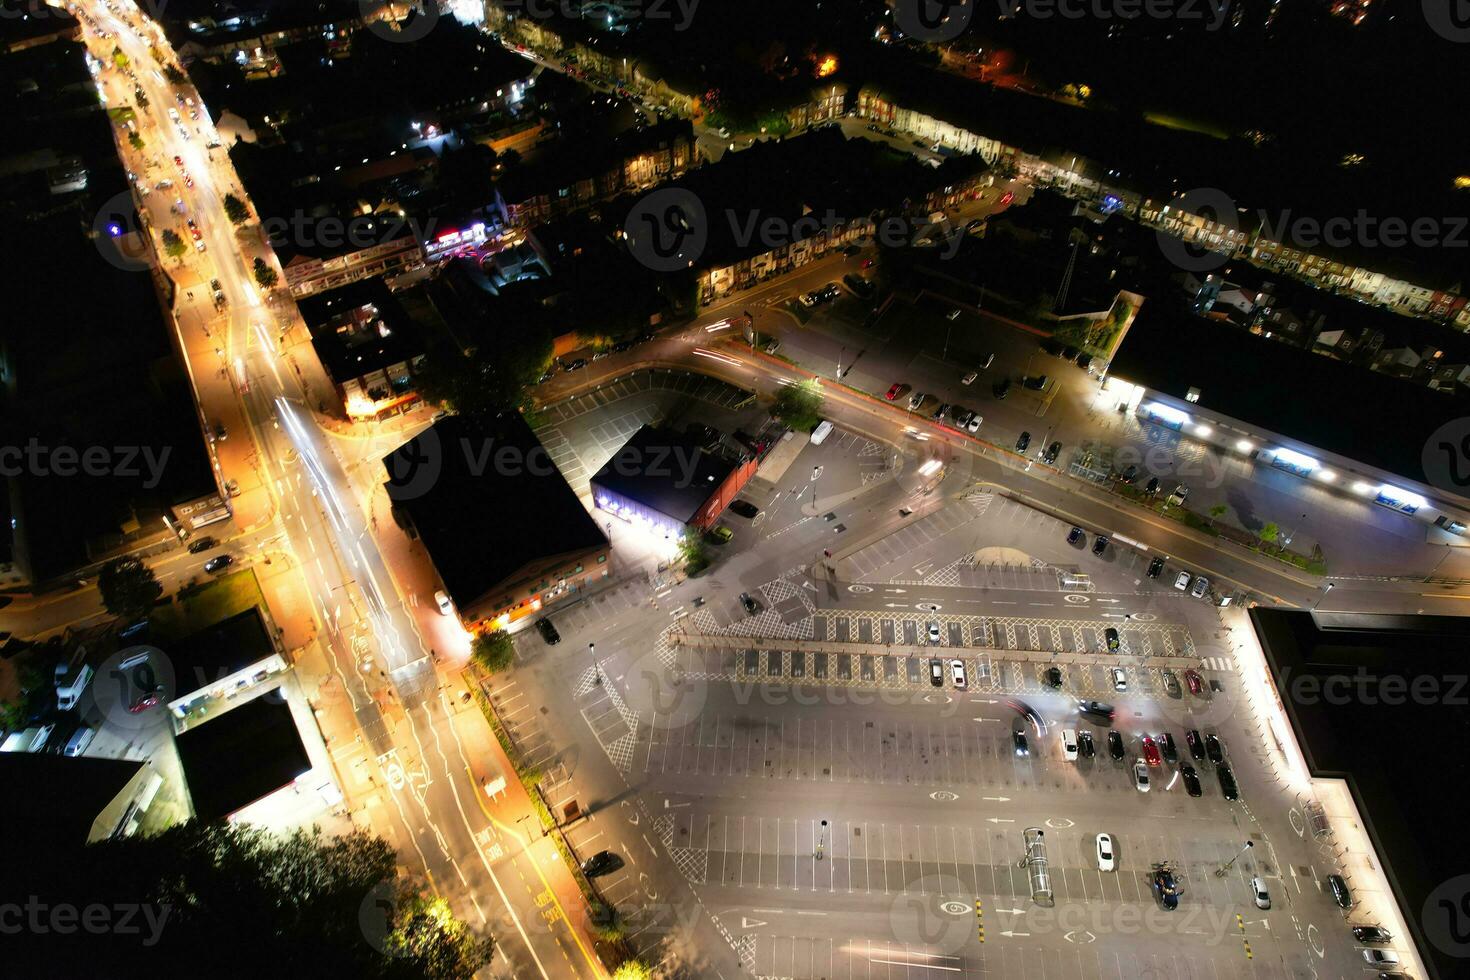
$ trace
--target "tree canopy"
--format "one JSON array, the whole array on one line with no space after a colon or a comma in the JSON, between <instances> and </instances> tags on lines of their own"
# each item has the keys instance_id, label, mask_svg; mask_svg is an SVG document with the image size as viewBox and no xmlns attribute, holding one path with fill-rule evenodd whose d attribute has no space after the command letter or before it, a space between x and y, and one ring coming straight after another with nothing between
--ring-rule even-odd
<instances>
[{"instance_id":1,"label":"tree canopy","mask_svg":"<svg viewBox=\"0 0 1470 980\"><path fill-rule=\"evenodd\" d=\"M823 403L823 396L820 384L816 379L808 379L797 384L784 386L776 397L773 414L794 429L801 431L810 431L820 422Z\"/></svg>"},{"instance_id":2,"label":"tree canopy","mask_svg":"<svg viewBox=\"0 0 1470 980\"><path fill-rule=\"evenodd\" d=\"M97 584L105 609L111 614L127 621L133 621L139 619L151 610L155 601L164 591L154 574L140 558L124 557L111 560L100 571Z\"/></svg>"},{"instance_id":3,"label":"tree canopy","mask_svg":"<svg viewBox=\"0 0 1470 980\"><path fill-rule=\"evenodd\" d=\"M526 399L525 388L536 381L546 369L552 359L552 339L546 330L528 329L516 332L495 332L481 344L465 352L444 344L431 347L416 380L418 391L428 401L449 406L462 415L488 420L504 411L521 408Z\"/></svg>"}]
</instances>

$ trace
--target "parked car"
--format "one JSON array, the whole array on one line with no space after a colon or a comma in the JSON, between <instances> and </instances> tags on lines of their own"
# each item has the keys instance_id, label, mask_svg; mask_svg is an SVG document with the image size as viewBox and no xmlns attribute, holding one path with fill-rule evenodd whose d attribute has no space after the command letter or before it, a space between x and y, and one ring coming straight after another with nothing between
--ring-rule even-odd
<instances>
[{"instance_id":1,"label":"parked car","mask_svg":"<svg viewBox=\"0 0 1470 980\"><path fill-rule=\"evenodd\" d=\"M1238 800L1238 787L1234 778L1233 773L1229 766L1221 763L1217 768L1217 774L1223 795L1226 800L1233 801Z\"/></svg>"},{"instance_id":2,"label":"parked car","mask_svg":"<svg viewBox=\"0 0 1470 980\"><path fill-rule=\"evenodd\" d=\"M62 754L69 757L76 757L81 755L95 737L96 729L86 725L81 725L71 732L64 744L62 750Z\"/></svg>"},{"instance_id":3,"label":"parked car","mask_svg":"<svg viewBox=\"0 0 1470 980\"><path fill-rule=\"evenodd\" d=\"M1109 541L1108 537L1104 535L1098 535L1095 540L1092 549L1092 553L1097 556L1103 555L1107 548Z\"/></svg>"},{"instance_id":4,"label":"parked car","mask_svg":"<svg viewBox=\"0 0 1470 980\"><path fill-rule=\"evenodd\" d=\"M1167 732L1163 732L1158 740L1164 761L1172 765L1178 763L1178 756L1177 747L1172 735Z\"/></svg>"},{"instance_id":5,"label":"parked car","mask_svg":"<svg viewBox=\"0 0 1470 980\"><path fill-rule=\"evenodd\" d=\"M1146 763L1141 759L1135 761L1133 769L1133 777L1136 789L1142 793L1148 793L1150 790L1150 779Z\"/></svg>"},{"instance_id":6,"label":"parked car","mask_svg":"<svg viewBox=\"0 0 1470 980\"><path fill-rule=\"evenodd\" d=\"M1053 441L1047 448L1043 456L1043 460L1048 464L1054 464L1059 456L1063 445L1058 441Z\"/></svg>"},{"instance_id":7,"label":"parked car","mask_svg":"<svg viewBox=\"0 0 1470 980\"><path fill-rule=\"evenodd\" d=\"M1090 731L1082 730L1078 734L1078 747L1081 757L1089 759L1093 758L1095 751L1093 737Z\"/></svg>"},{"instance_id":8,"label":"parked car","mask_svg":"<svg viewBox=\"0 0 1470 980\"><path fill-rule=\"evenodd\" d=\"M1202 787L1196 771L1190 764L1182 764L1179 771L1187 793L1191 797L1202 797Z\"/></svg>"},{"instance_id":9,"label":"parked car","mask_svg":"<svg viewBox=\"0 0 1470 980\"><path fill-rule=\"evenodd\" d=\"M1209 580L1204 576L1200 576L1195 579L1193 586L1190 591L1190 595L1195 598L1203 598L1207 593L1209 586Z\"/></svg>"},{"instance_id":10,"label":"parked car","mask_svg":"<svg viewBox=\"0 0 1470 980\"><path fill-rule=\"evenodd\" d=\"M1397 966L1401 960L1394 951L1375 948L1367 948L1360 951L1361 955L1365 962L1377 966Z\"/></svg>"},{"instance_id":11,"label":"parked car","mask_svg":"<svg viewBox=\"0 0 1470 980\"><path fill-rule=\"evenodd\" d=\"M1151 885L1164 908L1171 911L1177 909L1179 900L1182 893L1171 870L1166 867L1160 866L1155 868L1151 881Z\"/></svg>"},{"instance_id":12,"label":"parked car","mask_svg":"<svg viewBox=\"0 0 1470 980\"><path fill-rule=\"evenodd\" d=\"M434 600L439 612L443 615L447 616L453 614L453 606L446 592L440 590L436 590L434 594Z\"/></svg>"},{"instance_id":13,"label":"parked car","mask_svg":"<svg viewBox=\"0 0 1470 980\"><path fill-rule=\"evenodd\" d=\"M733 536L733 532L731 528L723 524L719 524L707 534L712 543L719 544L724 544L729 542Z\"/></svg>"},{"instance_id":14,"label":"parked car","mask_svg":"<svg viewBox=\"0 0 1470 980\"><path fill-rule=\"evenodd\" d=\"M729 509L737 515L748 519L752 519L758 515L760 511L757 507L745 500L736 500L731 503Z\"/></svg>"},{"instance_id":15,"label":"parked car","mask_svg":"<svg viewBox=\"0 0 1470 980\"><path fill-rule=\"evenodd\" d=\"M66 663L56 665L54 677L58 709L64 711L70 710L76 706L86 688L93 678L94 674L93 668L87 664L83 664L74 671L70 670Z\"/></svg>"},{"instance_id":16,"label":"parked car","mask_svg":"<svg viewBox=\"0 0 1470 980\"><path fill-rule=\"evenodd\" d=\"M742 592L739 597L739 601L748 615L757 615L763 608L760 602L751 596L746 592Z\"/></svg>"},{"instance_id":17,"label":"parked car","mask_svg":"<svg viewBox=\"0 0 1470 980\"><path fill-rule=\"evenodd\" d=\"M890 386L885 395L886 400L893 401L902 395L908 389L908 385L901 383L895 383Z\"/></svg>"},{"instance_id":18,"label":"parked car","mask_svg":"<svg viewBox=\"0 0 1470 980\"><path fill-rule=\"evenodd\" d=\"M218 541L213 536L205 535L194 540L188 546L189 553L196 554L212 549L218 545Z\"/></svg>"},{"instance_id":19,"label":"parked car","mask_svg":"<svg viewBox=\"0 0 1470 980\"><path fill-rule=\"evenodd\" d=\"M1063 729L1060 734L1060 741L1064 758L1067 761L1075 761L1078 757L1078 745L1075 731L1071 729Z\"/></svg>"},{"instance_id":20,"label":"parked car","mask_svg":"<svg viewBox=\"0 0 1470 980\"><path fill-rule=\"evenodd\" d=\"M940 627L937 622L929 622L927 628L928 643L935 645L940 644L942 636Z\"/></svg>"},{"instance_id":21,"label":"parked car","mask_svg":"<svg viewBox=\"0 0 1470 980\"><path fill-rule=\"evenodd\" d=\"M537 622L537 628L544 640L549 645L557 645L560 641L560 636L552 621L547 616Z\"/></svg>"},{"instance_id":22,"label":"parked car","mask_svg":"<svg viewBox=\"0 0 1470 980\"><path fill-rule=\"evenodd\" d=\"M1016 452L1023 453L1028 449L1031 438L1029 431L1023 431L1020 435L1016 444Z\"/></svg>"},{"instance_id":23,"label":"parked car","mask_svg":"<svg viewBox=\"0 0 1470 980\"><path fill-rule=\"evenodd\" d=\"M1101 833L1096 836L1096 848L1099 871L1110 872L1115 870L1115 858L1112 839L1109 834Z\"/></svg>"},{"instance_id":24,"label":"parked car","mask_svg":"<svg viewBox=\"0 0 1470 980\"><path fill-rule=\"evenodd\" d=\"M1143 757L1146 763L1151 767L1157 767L1161 765L1162 759L1160 751L1157 743L1153 737L1149 735L1145 735L1142 740L1142 745Z\"/></svg>"},{"instance_id":25,"label":"parked car","mask_svg":"<svg viewBox=\"0 0 1470 980\"><path fill-rule=\"evenodd\" d=\"M1110 731L1108 735L1109 749L1109 753L1112 759L1116 761L1121 761L1124 757L1124 745L1121 734L1116 731Z\"/></svg>"},{"instance_id":26,"label":"parked car","mask_svg":"<svg viewBox=\"0 0 1470 980\"><path fill-rule=\"evenodd\" d=\"M1107 648L1110 652L1117 652L1120 648L1120 638L1117 629L1112 627L1107 627L1105 630L1105 640Z\"/></svg>"},{"instance_id":27,"label":"parked car","mask_svg":"<svg viewBox=\"0 0 1470 980\"><path fill-rule=\"evenodd\" d=\"M1329 874L1326 878L1327 887L1335 903L1341 908L1345 910L1351 909L1353 905L1353 900L1349 889L1341 875L1337 874Z\"/></svg>"},{"instance_id":28,"label":"parked car","mask_svg":"<svg viewBox=\"0 0 1470 980\"><path fill-rule=\"evenodd\" d=\"M1025 388L1036 391L1044 391L1050 380L1048 376L1044 375L1037 376L1028 376L1024 377L1022 383Z\"/></svg>"},{"instance_id":29,"label":"parked car","mask_svg":"<svg viewBox=\"0 0 1470 980\"><path fill-rule=\"evenodd\" d=\"M1223 763L1223 746L1221 741L1215 734L1207 734L1205 737L1205 748L1207 756L1211 762L1218 765Z\"/></svg>"},{"instance_id":30,"label":"parked car","mask_svg":"<svg viewBox=\"0 0 1470 980\"><path fill-rule=\"evenodd\" d=\"M230 567L234 562L233 556L226 554L214 556L204 563L204 570L209 573L218 573L223 571Z\"/></svg>"},{"instance_id":31,"label":"parked car","mask_svg":"<svg viewBox=\"0 0 1470 980\"><path fill-rule=\"evenodd\" d=\"M1201 676L1198 672L1191 668L1184 671L1185 681L1191 693L1197 695L1202 694L1204 687L1203 681Z\"/></svg>"},{"instance_id":32,"label":"parked car","mask_svg":"<svg viewBox=\"0 0 1470 980\"><path fill-rule=\"evenodd\" d=\"M932 686L938 687L942 687L944 682L944 666L942 660L935 658L930 660L929 664L930 668L930 681Z\"/></svg>"},{"instance_id":33,"label":"parked car","mask_svg":"<svg viewBox=\"0 0 1470 980\"><path fill-rule=\"evenodd\" d=\"M954 685L958 689L965 689L967 686L967 681L964 663L959 658L951 661L950 667Z\"/></svg>"},{"instance_id":34,"label":"parked car","mask_svg":"<svg viewBox=\"0 0 1470 980\"><path fill-rule=\"evenodd\" d=\"M1085 538L1085 534L1080 527L1074 526L1070 529L1067 538L1067 543L1074 546L1083 542Z\"/></svg>"},{"instance_id":35,"label":"parked car","mask_svg":"<svg viewBox=\"0 0 1470 980\"><path fill-rule=\"evenodd\" d=\"M1181 591L1187 590L1192 580L1192 575L1186 571L1181 571L1176 578L1174 584L1174 588Z\"/></svg>"},{"instance_id":36,"label":"parked car","mask_svg":"<svg viewBox=\"0 0 1470 980\"><path fill-rule=\"evenodd\" d=\"M1151 560L1147 573L1147 577L1157 579L1163 570L1165 562L1163 557L1157 556Z\"/></svg>"},{"instance_id":37,"label":"parked car","mask_svg":"<svg viewBox=\"0 0 1470 980\"><path fill-rule=\"evenodd\" d=\"M621 868L624 863L621 858L609 851L603 850L589 857L582 865L582 871L589 879L601 876Z\"/></svg>"},{"instance_id":38,"label":"parked car","mask_svg":"<svg viewBox=\"0 0 1470 980\"><path fill-rule=\"evenodd\" d=\"M1060 668L1054 666L1047 669L1044 676L1047 685L1053 688L1061 688L1063 681L1063 677Z\"/></svg>"},{"instance_id":39,"label":"parked car","mask_svg":"<svg viewBox=\"0 0 1470 980\"><path fill-rule=\"evenodd\" d=\"M1393 937L1392 933L1386 929L1376 926L1354 926L1351 931L1353 936L1358 942L1372 944L1383 944L1392 941Z\"/></svg>"},{"instance_id":40,"label":"parked car","mask_svg":"<svg viewBox=\"0 0 1470 980\"><path fill-rule=\"evenodd\" d=\"M1120 692L1125 692L1128 687L1125 673L1123 669L1118 667L1113 667L1110 672L1111 679L1114 690Z\"/></svg>"},{"instance_id":41,"label":"parked car","mask_svg":"<svg viewBox=\"0 0 1470 980\"><path fill-rule=\"evenodd\" d=\"M1186 743L1188 747L1192 758L1196 760L1201 760L1205 757L1205 753L1202 740L1198 731L1194 729L1189 729L1186 733Z\"/></svg>"},{"instance_id":42,"label":"parked car","mask_svg":"<svg viewBox=\"0 0 1470 980\"><path fill-rule=\"evenodd\" d=\"M1176 698L1182 696L1182 690L1178 681L1172 670L1165 670L1162 672L1167 694L1171 697Z\"/></svg>"},{"instance_id":43,"label":"parked car","mask_svg":"<svg viewBox=\"0 0 1470 980\"><path fill-rule=\"evenodd\" d=\"M934 411L930 417L935 421L942 421L949 412L951 406L947 403L941 403Z\"/></svg>"},{"instance_id":44,"label":"parked car","mask_svg":"<svg viewBox=\"0 0 1470 980\"><path fill-rule=\"evenodd\" d=\"M998 400L1004 400L1008 395L1011 385L1011 381L1007 378L995 383L992 387L992 396Z\"/></svg>"},{"instance_id":45,"label":"parked car","mask_svg":"<svg viewBox=\"0 0 1470 980\"><path fill-rule=\"evenodd\" d=\"M919 392L915 392L910 398L908 402L908 409L912 411L917 410L928 396L926 393Z\"/></svg>"},{"instance_id":46,"label":"parked car","mask_svg":"<svg viewBox=\"0 0 1470 980\"><path fill-rule=\"evenodd\" d=\"M1065 346L1059 342L1048 339L1043 339L1039 344L1040 348L1047 354L1060 357Z\"/></svg>"}]
</instances>

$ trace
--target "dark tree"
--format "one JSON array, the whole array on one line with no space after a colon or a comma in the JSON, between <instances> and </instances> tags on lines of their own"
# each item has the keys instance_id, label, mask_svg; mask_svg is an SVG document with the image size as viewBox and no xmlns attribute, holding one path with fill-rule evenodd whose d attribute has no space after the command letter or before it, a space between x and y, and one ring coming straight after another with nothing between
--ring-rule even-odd
<instances>
[{"instance_id":1,"label":"dark tree","mask_svg":"<svg viewBox=\"0 0 1470 980\"><path fill-rule=\"evenodd\" d=\"M233 224L239 225L249 218L249 209L240 198L233 194L226 194L222 202L226 215Z\"/></svg>"},{"instance_id":2,"label":"dark tree","mask_svg":"<svg viewBox=\"0 0 1470 980\"><path fill-rule=\"evenodd\" d=\"M151 610L155 601L162 593L163 589L150 569L138 558L127 557L110 560L100 571L97 584L105 609L111 614L126 621L131 622L141 618Z\"/></svg>"},{"instance_id":3,"label":"dark tree","mask_svg":"<svg viewBox=\"0 0 1470 980\"><path fill-rule=\"evenodd\" d=\"M525 388L539 378L552 360L552 343L549 332L528 327L524 330L496 332L480 345L465 353L447 344L431 348L415 381L419 392L428 401L452 407L460 414L488 421L504 411L518 409L525 402Z\"/></svg>"}]
</instances>

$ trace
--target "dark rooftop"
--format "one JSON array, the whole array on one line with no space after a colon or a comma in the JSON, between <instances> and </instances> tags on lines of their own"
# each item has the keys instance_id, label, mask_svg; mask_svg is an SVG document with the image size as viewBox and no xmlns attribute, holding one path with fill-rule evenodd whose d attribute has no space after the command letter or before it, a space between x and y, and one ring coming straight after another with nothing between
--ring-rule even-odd
<instances>
[{"instance_id":1,"label":"dark rooftop","mask_svg":"<svg viewBox=\"0 0 1470 980\"><path fill-rule=\"evenodd\" d=\"M164 645L173 668L176 686L174 696L193 692L255 663L276 651L260 608L253 606L248 609L191 635L178 642Z\"/></svg>"},{"instance_id":2,"label":"dark rooftop","mask_svg":"<svg viewBox=\"0 0 1470 980\"><path fill-rule=\"evenodd\" d=\"M311 334L314 349L333 380L339 383L416 358L424 353L425 340L418 324L409 317L380 276L300 299L298 306Z\"/></svg>"},{"instance_id":3,"label":"dark rooftop","mask_svg":"<svg viewBox=\"0 0 1470 980\"><path fill-rule=\"evenodd\" d=\"M386 486L395 510L409 516L454 604L465 610L528 564L540 559L604 547L608 541L519 413L506 413L489 426L457 415L445 418L383 460L389 477Z\"/></svg>"},{"instance_id":4,"label":"dark rooftop","mask_svg":"<svg viewBox=\"0 0 1470 980\"><path fill-rule=\"evenodd\" d=\"M1470 404L1459 398L1268 339L1221 321L1198 317L1163 300L1145 302L1111 364L1109 374L1183 400L1192 386L1200 389L1199 406L1423 484L1425 478L1420 454L1429 436L1443 423L1470 413Z\"/></svg>"},{"instance_id":5,"label":"dark rooftop","mask_svg":"<svg viewBox=\"0 0 1470 980\"><path fill-rule=\"evenodd\" d=\"M1419 950L1429 958L1431 971L1444 978L1463 976L1463 960L1445 957L1422 934L1421 910L1429 893L1448 877L1470 867L1470 841L1452 812L1441 812L1443 795L1470 780L1470 759L1461 749L1470 737L1470 714L1465 708L1463 652L1470 643L1470 619L1457 617L1316 613L1255 608L1250 613L1312 774L1346 779Z\"/></svg>"},{"instance_id":6,"label":"dark rooftop","mask_svg":"<svg viewBox=\"0 0 1470 980\"><path fill-rule=\"evenodd\" d=\"M0 809L0 838L12 852L6 862L33 860L38 853L82 847L91 835L93 822L145 764L138 761L9 752L0 754L0 780L8 787L24 787L24 799L14 795L6 806Z\"/></svg>"},{"instance_id":7,"label":"dark rooftop","mask_svg":"<svg viewBox=\"0 0 1470 980\"><path fill-rule=\"evenodd\" d=\"M265 695L244 703L176 736L176 744L196 818L202 822L222 819L286 786L312 768L288 704L277 696Z\"/></svg>"},{"instance_id":8,"label":"dark rooftop","mask_svg":"<svg viewBox=\"0 0 1470 980\"><path fill-rule=\"evenodd\" d=\"M704 452L695 437L644 424L592 478L593 490L605 489L686 524L691 523L714 492L734 470L734 464L726 459Z\"/></svg>"}]
</instances>

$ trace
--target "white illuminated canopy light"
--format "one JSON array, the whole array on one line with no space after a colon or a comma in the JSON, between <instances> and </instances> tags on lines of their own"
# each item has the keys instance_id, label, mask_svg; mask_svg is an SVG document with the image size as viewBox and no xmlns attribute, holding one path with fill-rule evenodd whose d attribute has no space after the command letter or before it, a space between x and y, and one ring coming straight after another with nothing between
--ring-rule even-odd
<instances>
[{"instance_id":1,"label":"white illuminated canopy light","mask_svg":"<svg viewBox=\"0 0 1470 980\"><path fill-rule=\"evenodd\" d=\"M1198 424L1195 428L1195 432L1198 436L1207 437L1213 433L1213 428L1206 424Z\"/></svg>"},{"instance_id":2,"label":"white illuminated canopy light","mask_svg":"<svg viewBox=\"0 0 1470 980\"><path fill-rule=\"evenodd\" d=\"M1427 501L1418 494L1387 484L1382 484L1377 489L1378 495L1399 505L1411 505L1415 507L1426 507Z\"/></svg>"},{"instance_id":3,"label":"white illuminated canopy light","mask_svg":"<svg viewBox=\"0 0 1470 980\"><path fill-rule=\"evenodd\" d=\"M1250 441L1243 439L1237 441L1236 446L1237 451L1246 454L1250 453L1253 449L1253 445Z\"/></svg>"},{"instance_id":4,"label":"white illuminated canopy light","mask_svg":"<svg viewBox=\"0 0 1470 980\"><path fill-rule=\"evenodd\" d=\"M1153 415L1170 423L1182 426L1190 421L1190 415L1180 410L1158 402L1150 402L1144 407Z\"/></svg>"},{"instance_id":5,"label":"white illuminated canopy light","mask_svg":"<svg viewBox=\"0 0 1470 980\"><path fill-rule=\"evenodd\" d=\"M1332 482L1336 480L1337 476L1336 472L1323 468L1315 471L1314 475L1318 478L1326 482Z\"/></svg>"}]
</instances>

